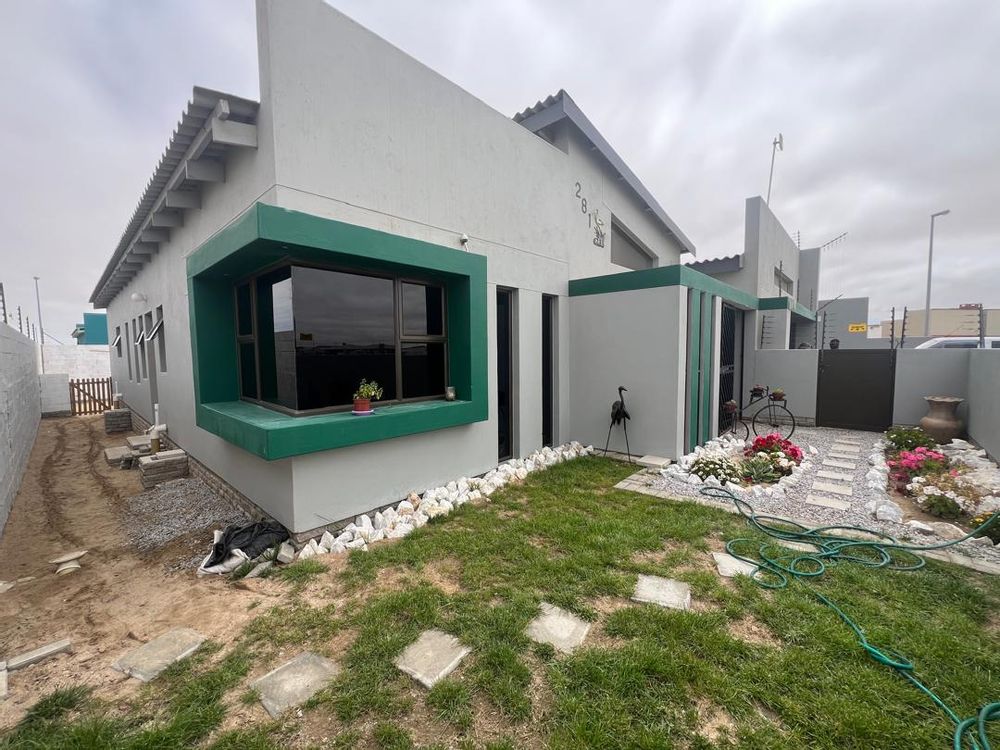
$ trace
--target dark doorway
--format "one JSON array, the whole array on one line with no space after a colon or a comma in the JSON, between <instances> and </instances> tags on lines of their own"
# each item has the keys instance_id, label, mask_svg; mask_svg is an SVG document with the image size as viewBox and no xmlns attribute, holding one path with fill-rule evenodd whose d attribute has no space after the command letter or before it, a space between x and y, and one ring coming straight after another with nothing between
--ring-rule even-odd
<instances>
[{"instance_id":1,"label":"dark doorway","mask_svg":"<svg viewBox=\"0 0 1000 750\"><path fill-rule=\"evenodd\" d=\"M722 410L722 405L731 399L741 402L742 390L743 311L724 303L723 302L720 338L719 401L719 431L724 432L728 427L728 422L723 425L725 414Z\"/></svg>"},{"instance_id":2,"label":"dark doorway","mask_svg":"<svg viewBox=\"0 0 1000 750\"><path fill-rule=\"evenodd\" d=\"M497 393L498 415L498 460L503 461L513 457L512 393L513 373L513 290L498 288L496 301L497 313Z\"/></svg>"},{"instance_id":3,"label":"dark doorway","mask_svg":"<svg viewBox=\"0 0 1000 750\"><path fill-rule=\"evenodd\" d=\"M555 359L556 355L554 329L556 321L556 297L543 294L542 303L542 414L543 446L552 446L554 441L554 426L555 416L554 393L554 381Z\"/></svg>"},{"instance_id":4,"label":"dark doorway","mask_svg":"<svg viewBox=\"0 0 1000 750\"><path fill-rule=\"evenodd\" d=\"M821 426L874 431L884 431L892 425L896 350L868 350L824 349L819 352L816 417L816 425Z\"/></svg>"}]
</instances>

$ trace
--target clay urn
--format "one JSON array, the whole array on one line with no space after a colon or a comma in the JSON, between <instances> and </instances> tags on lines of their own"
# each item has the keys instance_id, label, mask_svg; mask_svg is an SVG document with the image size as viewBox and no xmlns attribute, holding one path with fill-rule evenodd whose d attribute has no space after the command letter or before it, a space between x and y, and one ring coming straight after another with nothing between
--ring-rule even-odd
<instances>
[{"instance_id":1,"label":"clay urn","mask_svg":"<svg viewBox=\"0 0 1000 750\"><path fill-rule=\"evenodd\" d=\"M961 434L964 427L962 420L956 414L957 407L966 399L956 397L944 396L925 396L928 406L928 413L920 421L920 427L940 443L947 443Z\"/></svg>"}]
</instances>

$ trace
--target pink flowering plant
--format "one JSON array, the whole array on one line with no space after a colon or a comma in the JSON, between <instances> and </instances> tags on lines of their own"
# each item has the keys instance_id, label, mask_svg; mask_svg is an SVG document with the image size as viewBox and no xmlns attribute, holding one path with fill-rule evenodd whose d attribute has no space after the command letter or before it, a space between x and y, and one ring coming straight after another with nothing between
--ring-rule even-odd
<instances>
[{"instance_id":1,"label":"pink flowering plant","mask_svg":"<svg viewBox=\"0 0 1000 750\"><path fill-rule=\"evenodd\" d=\"M751 445L745 449L744 455L750 457L760 453L773 454L779 454L799 465L803 458L803 452L801 448L778 433L772 433L756 437Z\"/></svg>"},{"instance_id":2,"label":"pink flowering plant","mask_svg":"<svg viewBox=\"0 0 1000 750\"><path fill-rule=\"evenodd\" d=\"M902 487L911 483L914 477L943 472L948 466L948 461L944 454L923 446L918 446L911 450L901 450L893 457L888 459L886 463L890 470L892 479Z\"/></svg>"}]
</instances>

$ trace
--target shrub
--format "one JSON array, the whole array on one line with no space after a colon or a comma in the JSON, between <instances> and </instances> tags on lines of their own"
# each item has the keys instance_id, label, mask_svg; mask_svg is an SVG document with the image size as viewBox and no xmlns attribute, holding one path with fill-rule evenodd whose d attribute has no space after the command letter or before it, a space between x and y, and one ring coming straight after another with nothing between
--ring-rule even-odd
<instances>
[{"instance_id":1,"label":"shrub","mask_svg":"<svg viewBox=\"0 0 1000 750\"><path fill-rule=\"evenodd\" d=\"M955 500L944 495L936 494L922 496L919 504L926 512L937 517L950 520L959 518L962 514L962 510L959 504Z\"/></svg>"},{"instance_id":2,"label":"shrub","mask_svg":"<svg viewBox=\"0 0 1000 750\"><path fill-rule=\"evenodd\" d=\"M689 471L703 480L710 476L714 476L724 485L727 481L739 482L740 476L740 468L734 461L724 455L703 455L693 462Z\"/></svg>"},{"instance_id":3,"label":"shrub","mask_svg":"<svg viewBox=\"0 0 1000 750\"><path fill-rule=\"evenodd\" d=\"M976 534L977 537L985 536L991 539L994 544L1000 544L1000 519L996 519L985 531L981 531ZM971 523L974 528L983 525L995 514L987 512L979 514L972 518Z\"/></svg>"},{"instance_id":4,"label":"shrub","mask_svg":"<svg viewBox=\"0 0 1000 750\"><path fill-rule=\"evenodd\" d=\"M938 445L936 440L919 427L894 426L884 434L892 447L890 452L905 451L911 451L918 447L934 448Z\"/></svg>"},{"instance_id":5,"label":"shrub","mask_svg":"<svg viewBox=\"0 0 1000 750\"><path fill-rule=\"evenodd\" d=\"M773 483L779 481L783 474L776 465L773 454L761 453L745 459L739 464L743 480L754 484Z\"/></svg>"},{"instance_id":6,"label":"shrub","mask_svg":"<svg viewBox=\"0 0 1000 750\"><path fill-rule=\"evenodd\" d=\"M753 442L744 452L745 456L750 457L762 452L770 454L781 454L798 464L802 462L803 452L799 446L784 438L778 432L756 437Z\"/></svg>"}]
</instances>

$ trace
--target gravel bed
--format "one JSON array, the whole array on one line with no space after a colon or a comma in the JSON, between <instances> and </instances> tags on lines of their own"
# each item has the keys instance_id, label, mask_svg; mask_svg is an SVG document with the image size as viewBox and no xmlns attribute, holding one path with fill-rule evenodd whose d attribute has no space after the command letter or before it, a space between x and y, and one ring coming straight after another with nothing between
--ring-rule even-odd
<instances>
[{"instance_id":1,"label":"gravel bed","mask_svg":"<svg viewBox=\"0 0 1000 750\"><path fill-rule=\"evenodd\" d=\"M871 488L865 475L873 467L868 457L875 451L881 452L881 433L825 428L797 428L791 440L804 449L802 468L792 477L786 477L780 484L784 491L769 495L755 495L744 492L743 497L760 513L792 518L814 525L854 525L881 531L901 540L908 540L915 544L928 545L945 541L937 536L920 534L901 523L876 519L865 505L878 497L885 498L885 491ZM842 510L805 503L808 494L826 495L811 488L814 481L825 481L815 475L821 469L846 473L852 471L823 466L821 461L827 457L836 441L844 438L857 442L860 448L853 476L851 496L828 495L850 503L850 507ZM674 496L701 499L702 484L693 485L683 479L665 473L653 479L649 486L652 490L664 492ZM950 549L967 556L1000 564L1000 548L964 541Z\"/></svg>"},{"instance_id":2,"label":"gravel bed","mask_svg":"<svg viewBox=\"0 0 1000 750\"><path fill-rule=\"evenodd\" d=\"M246 523L253 521L246 513L219 497L201 479L183 478L162 483L155 488L130 498L126 502L123 521L124 531L130 542L142 553L152 552L189 533L222 527L235 523Z\"/></svg>"}]
</instances>

